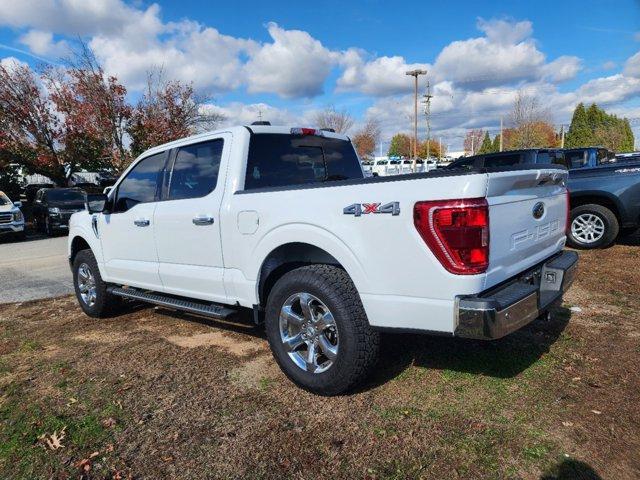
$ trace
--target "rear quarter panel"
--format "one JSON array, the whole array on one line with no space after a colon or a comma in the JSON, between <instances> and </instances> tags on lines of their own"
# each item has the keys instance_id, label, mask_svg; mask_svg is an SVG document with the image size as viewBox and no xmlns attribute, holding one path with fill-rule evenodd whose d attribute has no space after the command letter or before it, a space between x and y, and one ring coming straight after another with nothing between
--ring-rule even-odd
<instances>
[{"instance_id":1,"label":"rear quarter panel","mask_svg":"<svg viewBox=\"0 0 640 480\"><path fill-rule=\"evenodd\" d=\"M460 276L447 272L430 251L414 227L413 208L416 201L427 200L484 197L486 191L486 174L468 174L464 175L364 183L352 185L233 194L226 203L221 216L223 249L230 282L225 281L242 305L249 306L258 303L257 282L263 261L271 251L286 243L299 242L317 246L335 257L348 272L360 294L372 325L440 331L453 331L453 308L455 295L478 292L482 287L484 275ZM400 202L400 215L365 213L358 217L343 213L344 208L355 203L385 203ZM251 234L241 234L238 227L238 217L242 212L255 212L259 220L257 230Z\"/></svg>"}]
</instances>

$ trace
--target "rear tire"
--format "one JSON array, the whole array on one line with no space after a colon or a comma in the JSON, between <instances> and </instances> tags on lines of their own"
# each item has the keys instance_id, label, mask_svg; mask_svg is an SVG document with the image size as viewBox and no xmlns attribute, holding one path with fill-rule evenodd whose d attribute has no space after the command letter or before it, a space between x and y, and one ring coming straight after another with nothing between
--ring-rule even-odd
<instances>
[{"instance_id":1,"label":"rear tire","mask_svg":"<svg viewBox=\"0 0 640 480\"><path fill-rule=\"evenodd\" d=\"M73 263L73 277L76 296L81 307L85 314L94 318L104 318L109 316L116 312L121 305L121 299L107 292L108 285L102 280L96 260L91 250L87 249L77 253Z\"/></svg>"},{"instance_id":2,"label":"rear tire","mask_svg":"<svg viewBox=\"0 0 640 480\"><path fill-rule=\"evenodd\" d=\"M364 380L376 364L379 350L379 334L370 327L357 290L346 271L334 266L321 264L302 267L289 272L277 281L268 297L265 320L266 332L272 352L281 369L295 384L308 391L325 396L338 395L346 392ZM300 337L306 335L307 339L298 344L297 348L286 347L284 338ZM311 307L304 313L302 299ZM309 362L309 349L314 360ZM283 312L294 312L291 317ZM289 323L288 318L296 319Z\"/></svg>"},{"instance_id":3,"label":"rear tire","mask_svg":"<svg viewBox=\"0 0 640 480\"><path fill-rule=\"evenodd\" d=\"M605 248L613 243L617 237L619 232L619 223L614 213L609 209L603 206L595 204L585 204L577 207L571 210L570 216L571 222L567 236L568 244L574 248L585 249Z\"/></svg>"}]
</instances>

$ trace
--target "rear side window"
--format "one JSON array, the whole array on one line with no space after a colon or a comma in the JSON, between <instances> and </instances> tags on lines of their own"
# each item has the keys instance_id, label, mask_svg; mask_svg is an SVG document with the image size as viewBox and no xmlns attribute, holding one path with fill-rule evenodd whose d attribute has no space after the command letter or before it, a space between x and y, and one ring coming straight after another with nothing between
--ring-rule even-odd
<instances>
[{"instance_id":1,"label":"rear side window","mask_svg":"<svg viewBox=\"0 0 640 480\"><path fill-rule=\"evenodd\" d=\"M472 170L474 167L475 161L477 160L476 156L471 158L465 159L455 161L445 168L450 169L455 169Z\"/></svg>"},{"instance_id":2,"label":"rear side window","mask_svg":"<svg viewBox=\"0 0 640 480\"><path fill-rule=\"evenodd\" d=\"M117 197L115 205L115 211L120 212L125 211L140 203L153 202L156 198L156 194L159 180L164 168L165 160L165 152L147 157L140 161L127 175L118 187Z\"/></svg>"},{"instance_id":3,"label":"rear side window","mask_svg":"<svg viewBox=\"0 0 640 480\"><path fill-rule=\"evenodd\" d=\"M168 199L172 200L203 197L207 195L215 189L217 182L223 147L223 140L220 139L179 148L176 157L170 178Z\"/></svg>"},{"instance_id":4,"label":"rear side window","mask_svg":"<svg viewBox=\"0 0 640 480\"><path fill-rule=\"evenodd\" d=\"M536 163L545 164L552 164L566 166L565 155L561 152L548 151L550 152L539 152L537 155L537 159Z\"/></svg>"},{"instance_id":5,"label":"rear side window","mask_svg":"<svg viewBox=\"0 0 640 480\"><path fill-rule=\"evenodd\" d=\"M279 187L293 185L310 184L333 180L362 179L363 175L361 166L351 143L345 140L310 135L304 136L294 136L286 134L253 134L251 138L247 163L247 170L245 180L245 190L267 187Z\"/></svg>"},{"instance_id":6,"label":"rear side window","mask_svg":"<svg viewBox=\"0 0 640 480\"><path fill-rule=\"evenodd\" d=\"M503 167L517 165L521 162L521 154L506 154L508 155L502 155L488 156L485 158L484 167Z\"/></svg>"},{"instance_id":7,"label":"rear side window","mask_svg":"<svg viewBox=\"0 0 640 480\"><path fill-rule=\"evenodd\" d=\"M577 151L575 152L566 152L565 157L566 163L568 167L574 169L583 167L587 165L586 151Z\"/></svg>"}]
</instances>

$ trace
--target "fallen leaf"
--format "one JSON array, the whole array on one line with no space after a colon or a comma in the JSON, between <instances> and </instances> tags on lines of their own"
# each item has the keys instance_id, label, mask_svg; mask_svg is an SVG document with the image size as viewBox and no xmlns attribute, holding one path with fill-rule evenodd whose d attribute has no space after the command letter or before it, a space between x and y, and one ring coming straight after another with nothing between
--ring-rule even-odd
<instances>
[{"instance_id":1,"label":"fallen leaf","mask_svg":"<svg viewBox=\"0 0 640 480\"><path fill-rule=\"evenodd\" d=\"M568 421L563 421L562 424L563 426L568 427L573 426L573 423Z\"/></svg>"},{"instance_id":2,"label":"fallen leaf","mask_svg":"<svg viewBox=\"0 0 640 480\"><path fill-rule=\"evenodd\" d=\"M591 412L595 414L600 415L602 412L598 410L591 410Z\"/></svg>"},{"instance_id":3,"label":"fallen leaf","mask_svg":"<svg viewBox=\"0 0 640 480\"><path fill-rule=\"evenodd\" d=\"M115 426L117 422L116 421L116 420L111 417L105 419L101 422L104 427L107 428L111 428Z\"/></svg>"},{"instance_id":4,"label":"fallen leaf","mask_svg":"<svg viewBox=\"0 0 640 480\"><path fill-rule=\"evenodd\" d=\"M64 426L60 432L54 431L52 435L42 434L41 436L37 437L46 444L46 446L52 450L56 450L60 448L64 448L62 441L66 435L66 426Z\"/></svg>"}]
</instances>

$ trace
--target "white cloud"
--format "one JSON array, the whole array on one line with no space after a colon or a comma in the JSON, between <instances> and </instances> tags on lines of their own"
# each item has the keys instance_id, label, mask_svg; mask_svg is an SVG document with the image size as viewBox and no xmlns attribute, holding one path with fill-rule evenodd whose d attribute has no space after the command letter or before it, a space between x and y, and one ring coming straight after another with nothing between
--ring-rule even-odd
<instances>
[{"instance_id":1,"label":"white cloud","mask_svg":"<svg viewBox=\"0 0 640 480\"><path fill-rule=\"evenodd\" d=\"M64 40L54 41L53 34L50 32L45 32L37 30L29 30L26 34L22 35L19 39L20 42L28 47L31 51L37 55L54 57L59 58L69 54L71 50L69 44Z\"/></svg>"},{"instance_id":2,"label":"white cloud","mask_svg":"<svg viewBox=\"0 0 640 480\"><path fill-rule=\"evenodd\" d=\"M617 67L617 63L613 61L607 61L603 63L601 68L604 70L611 70L616 68Z\"/></svg>"},{"instance_id":3,"label":"white cloud","mask_svg":"<svg viewBox=\"0 0 640 480\"><path fill-rule=\"evenodd\" d=\"M430 70L430 64L407 64L404 58L400 56L389 57L385 56L376 58L370 61L365 60L366 53L357 49L348 49L342 56L341 63L344 68L342 76L338 79L337 86L338 91L358 91L367 95L380 96L393 95L413 90L413 80L405 75L406 70L423 69Z\"/></svg>"},{"instance_id":4,"label":"white cloud","mask_svg":"<svg viewBox=\"0 0 640 480\"><path fill-rule=\"evenodd\" d=\"M554 83L559 83L573 79L582 68L582 62L580 58L573 56L562 56L545 65L541 69L541 76L546 79Z\"/></svg>"},{"instance_id":5,"label":"white cloud","mask_svg":"<svg viewBox=\"0 0 640 480\"><path fill-rule=\"evenodd\" d=\"M627 60L625 64L624 71L624 75L636 78L640 78L640 51L639 51Z\"/></svg>"},{"instance_id":6,"label":"white cloud","mask_svg":"<svg viewBox=\"0 0 640 480\"><path fill-rule=\"evenodd\" d=\"M231 126L236 125L248 125L260 119L271 122L272 125L291 125L300 121L301 116L295 114L288 110L275 107L265 103L259 103L247 104L240 102L233 102L222 106L208 104L202 107L204 110L224 115L225 119L223 125Z\"/></svg>"},{"instance_id":7,"label":"white cloud","mask_svg":"<svg viewBox=\"0 0 640 480\"><path fill-rule=\"evenodd\" d=\"M110 34L118 34L124 25L135 23L145 15L145 11L130 7L120 0L32 0L28 1L0 0L0 24L8 25L14 27L29 27L44 31L49 31L72 36L83 35ZM147 10L156 11L160 8L154 3Z\"/></svg>"},{"instance_id":8,"label":"white cloud","mask_svg":"<svg viewBox=\"0 0 640 480\"><path fill-rule=\"evenodd\" d=\"M512 22L514 21L496 19L486 20L480 17L477 23L478 29L485 33L487 38L490 43L508 45L516 44L530 37L533 32L532 24L530 21Z\"/></svg>"},{"instance_id":9,"label":"white cloud","mask_svg":"<svg viewBox=\"0 0 640 480\"><path fill-rule=\"evenodd\" d=\"M298 30L285 30L273 22L268 24L268 31L274 42L262 45L258 50L254 52L245 67L246 79L249 93L274 92L285 98L300 97L312 97L323 93L323 87L326 79L338 59L338 55L325 48L321 43L306 32Z\"/></svg>"},{"instance_id":10,"label":"white cloud","mask_svg":"<svg viewBox=\"0 0 640 480\"><path fill-rule=\"evenodd\" d=\"M452 81L470 88L482 89L488 86L502 85L519 81L531 81L540 77L545 60L544 54L539 51L534 41L529 37L532 31L530 22L487 21L480 19L477 26L487 35L483 37L453 42L444 48L438 56L434 65L435 72L439 79Z\"/></svg>"}]
</instances>

